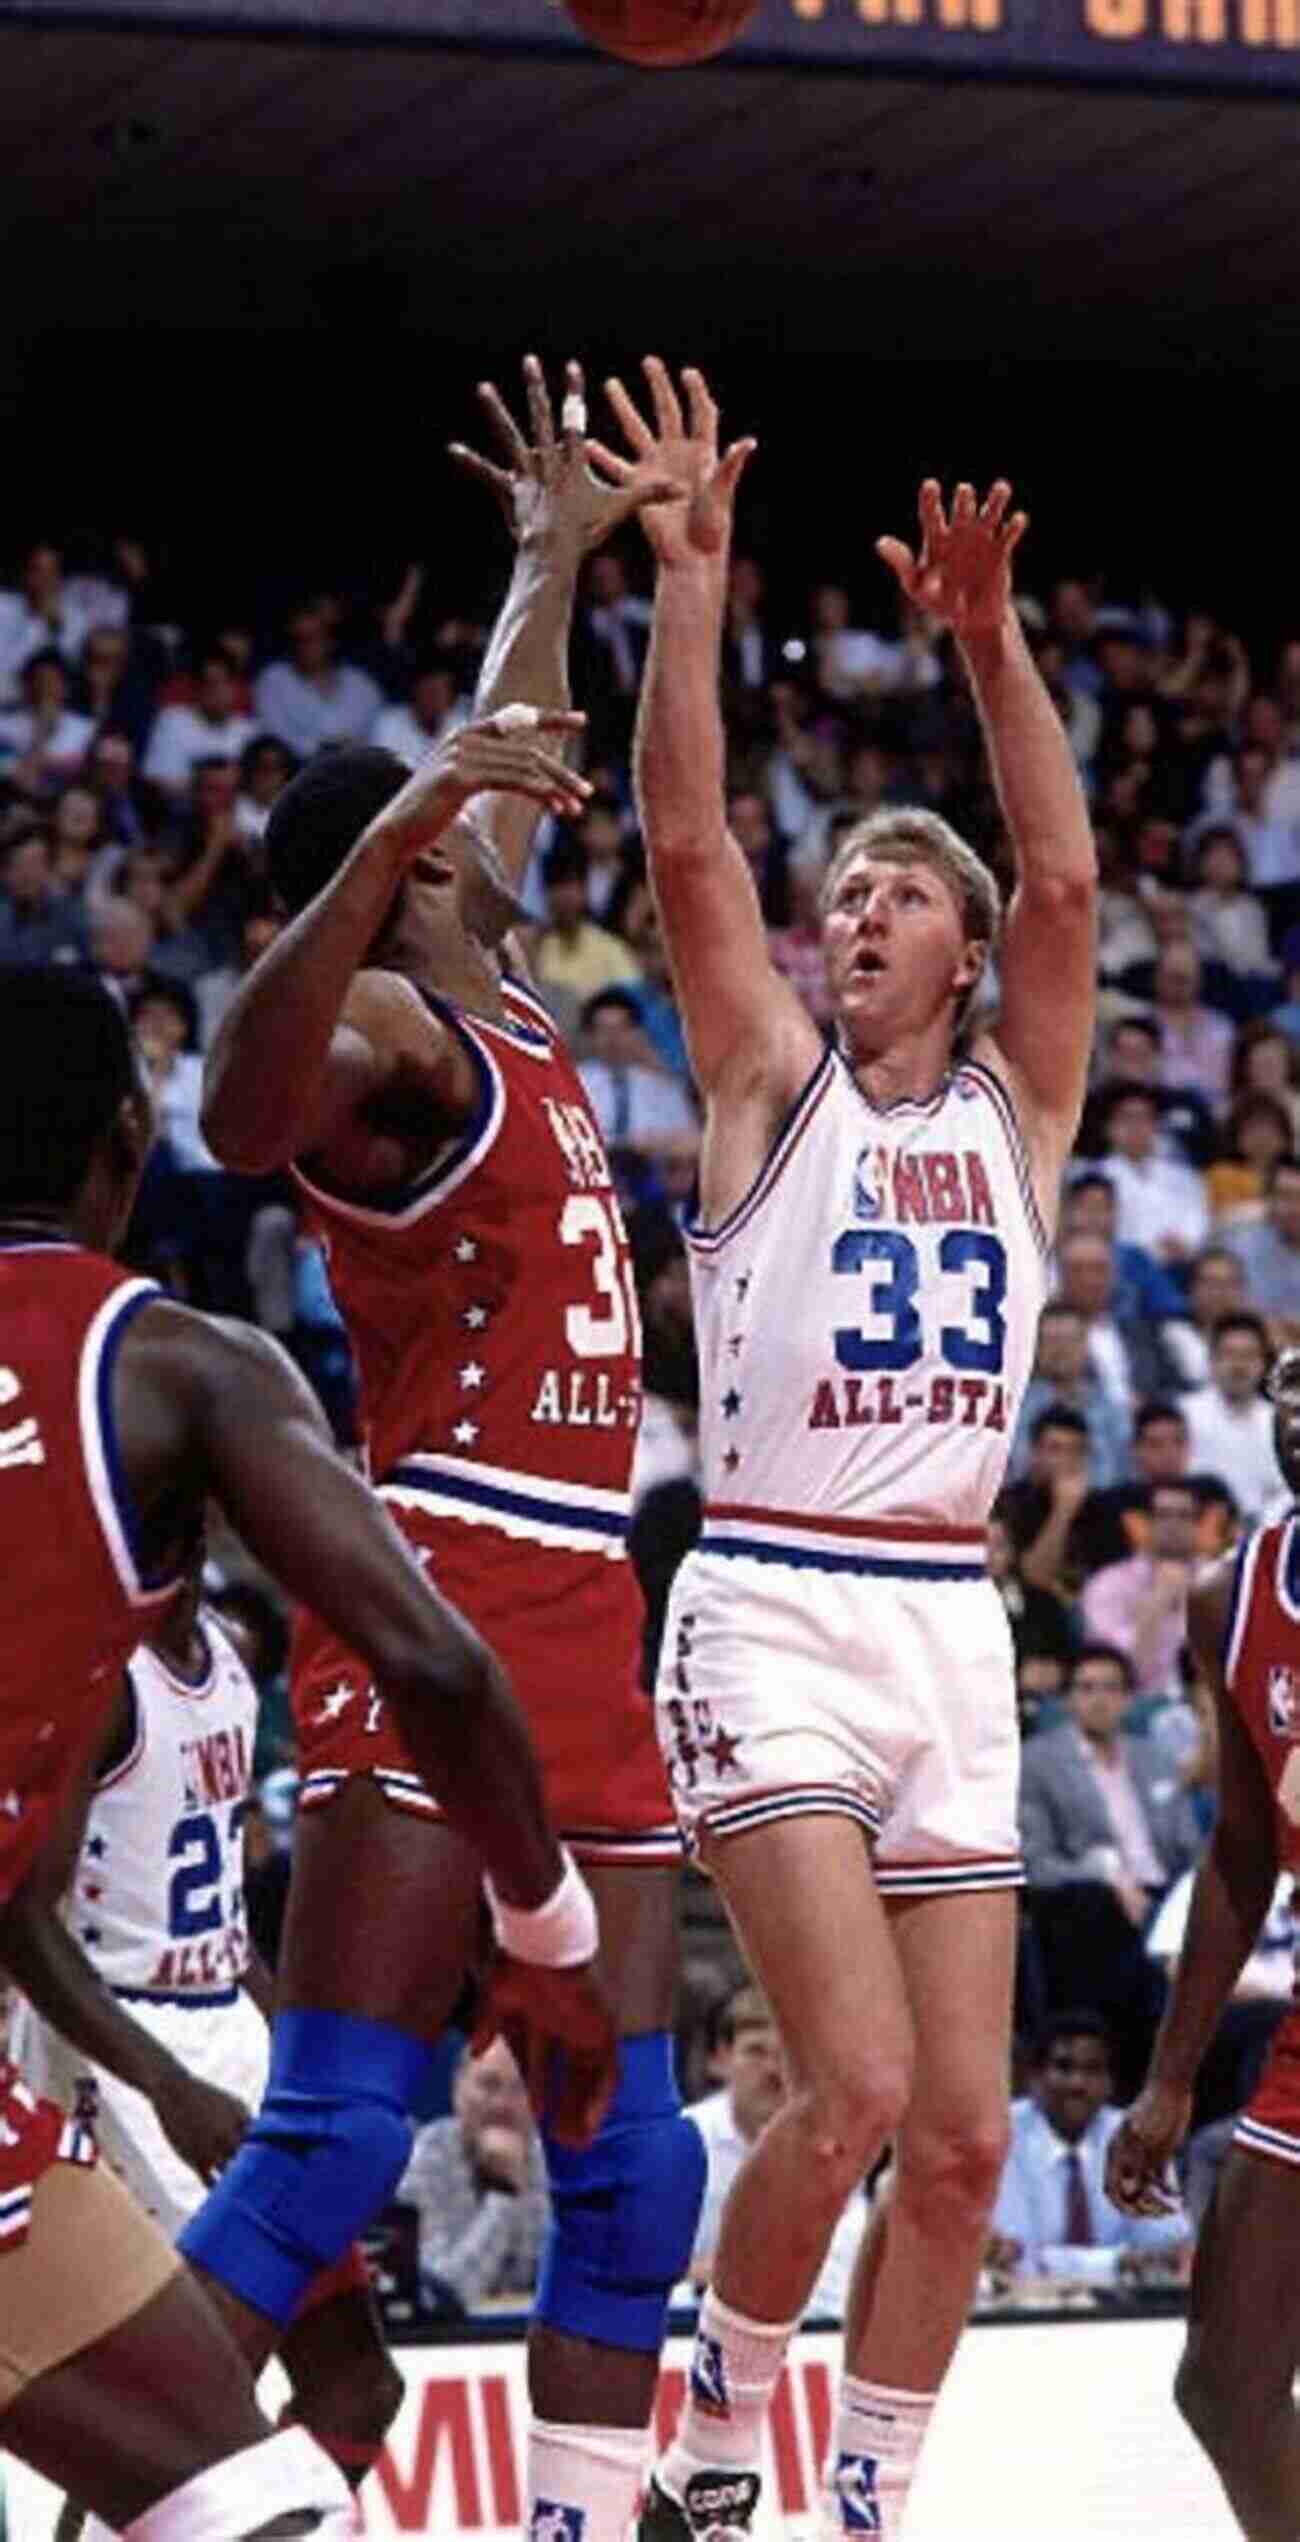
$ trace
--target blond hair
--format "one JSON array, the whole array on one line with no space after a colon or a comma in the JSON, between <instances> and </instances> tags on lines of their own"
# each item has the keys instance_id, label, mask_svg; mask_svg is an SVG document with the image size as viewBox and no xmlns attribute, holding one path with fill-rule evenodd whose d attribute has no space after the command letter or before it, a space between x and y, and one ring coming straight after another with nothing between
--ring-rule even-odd
<instances>
[{"instance_id":1,"label":"blond hair","mask_svg":"<svg viewBox=\"0 0 1300 2542\"><path fill-rule=\"evenodd\" d=\"M996 880L988 867L941 816L920 808L883 807L854 825L839 842L824 876L819 893L819 912L824 918L844 871L861 857L892 865L924 864L937 873L955 899L966 938L995 947L1001 925L1001 904Z\"/></svg>"}]
</instances>

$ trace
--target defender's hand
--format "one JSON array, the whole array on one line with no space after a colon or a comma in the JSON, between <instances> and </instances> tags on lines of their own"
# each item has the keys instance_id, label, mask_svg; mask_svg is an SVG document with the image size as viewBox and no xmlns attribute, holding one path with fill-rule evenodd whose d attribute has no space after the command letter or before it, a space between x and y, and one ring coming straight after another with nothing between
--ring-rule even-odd
<instances>
[{"instance_id":1,"label":"defender's hand","mask_svg":"<svg viewBox=\"0 0 1300 2542\"><path fill-rule=\"evenodd\" d=\"M752 439L735 442L719 457L718 408L700 371L691 368L682 372L686 414L666 366L654 356L642 363L654 414L653 430L616 377L606 382L606 393L633 456L618 453L593 440L587 444L592 459L626 489L635 481L638 472L658 468L678 490L674 498L642 513L642 523L659 563L669 566L723 553L729 544L736 492L743 471L758 444Z\"/></svg>"},{"instance_id":2,"label":"defender's hand","mask_svg":"<svg viewBox=\"0 0 1300 2542\"><path fill-rule=\"evenodd\" d=\"M950 515L945 513L940 486L931 478L922 485L919 498L920 546L917 556L900 540L885 536L876 542L877 553L893 571L906 598L961 637L991 632L1001 624L1011 599L1011 558L1028 524L1024 512L1007 513L1012 491L1005 479L995 482L981 508L969 483L957 486Z\"/></svg>"},{"instance_id":3,"label":"defender's hand","mask_svg":"<svg viewBox=\"0 0 1300 2542\"><path fill-rule=\"evenodd\" d=\"M589 783L568 767L558 752L564 740L584 730L586 717L579 713L508 706L453 733L417 767L390 808L389 816L404 832L412 861L439 838L476 793L518 794L543 803L563 817L580 818L592 791Z\"/></svg>"},{"instance_id":4,"label":"defender's hand","mask_svg":"<svg viewBox=\"0 0 1300 2542\"><path fill-rule=\"evenodd\" d=\"M613 487L594 474L588 462L584 374L579 362L567 362L561 433L557 436L550 397L540 360L529 354L522 365L531 439L527 441L494 383L481 382L477 394L500 445L506 465L496 465L460 443L450 445L450 457L493 492L519 546L551 537L568 538L579 555L602 546L633 512L680 495L682 488L656 457L627 471Z\"/></svg>"},{"instance_id":5,"label":"defender's hand","mask_svg":"<svg viewBox=\"0 0 1300 2542\"><path fill-rule=\"evenodd\" d=\"M1105 2192L1115 2206L1135 2217L1157 2217L1175 2211L1178 2201L1166 2178L1170 2163L1189 2126L1192 2107L1192 2091L1149 2081L1112 2139L1106 2158Z\"/></svg>"},{"instance_id":6,"label":"defender's hand","mask_svg":"<svg viewBox=\"0 0 1300 2542\"><path fill-rule=\"evenodd\" d=\"M237 2097L176 2067L165 2075L153 2098L155 2112L166 2136L180 2159L209 2184L236 2154L250 2120L250 2112Z\"/></svg>"},{"instance_id":7,"label":"defender's hand","mask_svg":"<svg viewBox=\"0 0 1300 2542\"><path fill-rule=\"evenodd\" d=\"M617 2081L617 2040L612 2015L591 1963L560 1971L501 1957L492 1970L471 2045L477 2054L499 2035L505 2039L520 2069L534 2114L561 2142L578 2148L591 2140L605 2115Z\"/></svg>"}]
</instances>

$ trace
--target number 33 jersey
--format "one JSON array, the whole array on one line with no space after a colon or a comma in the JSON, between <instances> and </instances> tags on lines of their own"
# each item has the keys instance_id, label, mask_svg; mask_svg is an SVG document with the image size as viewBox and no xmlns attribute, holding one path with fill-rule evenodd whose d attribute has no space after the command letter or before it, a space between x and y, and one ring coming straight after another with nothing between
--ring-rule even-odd
<instances>
[{"instance_id":1,"label":"number 33 jersey","mask_svg":"<svg viewBox=\"0 0 1300 2542\"><path fill-rule=\"evenodd\" d=\"M575 1840L598 1829L672 1851L675 1842L648 1702L639 1689L641 1600L626 1550L628 1478L640 1415L640 1324L627 1240L602 1141L576 1071L546 1009L523 987L505 982L502 1019L492 1022L430 997L429 1006L466 1047L479 1088L474 1115L416 1185L362 1206L304 1181L311 1220L326 1246L332 1286L356 1353L368 1455L376 1486L441 1592L458 1605L501 1657L531 1721L555 1822ZM298 1634L294 1697L304 1772L302 1805L321 1805L348 1773L373 1772L393 1802L429 1813L433 1805L372 1688L313 1618Z\"/></svg>"},{"instance_id":2,"label":"number 33 jersey","mask_svg":"<svg viewBox=\"0 0 1300 2542\"><path fill-rule=\"evenodd\" d=\"M1032 1359L1045 1285L1045 1244L1019 1128L1002 1081L980 1064L958 1064L931 1100L874 1108L838 1052L829 1051L806 1087L751 1193L718 1229L688 1229L701 1371L701 1425L706 1501L703 1547L773 1556L823 1536L828 1554L849 1535L879 1531L883 1564L892 1530L920 1545L930 1528L952 1564L983 1571L985 1522L1001 1481Z\"/></svg>"}]
</instances>

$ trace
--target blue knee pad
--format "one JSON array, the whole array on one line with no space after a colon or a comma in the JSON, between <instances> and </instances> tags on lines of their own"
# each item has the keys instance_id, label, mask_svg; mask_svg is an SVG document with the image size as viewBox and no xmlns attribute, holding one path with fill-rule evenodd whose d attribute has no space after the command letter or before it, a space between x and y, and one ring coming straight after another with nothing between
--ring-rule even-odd
<instances>
[{"instance_id":1,"label":"blue knee pad","mask_svg":"<svg viewBox=\"0 0 1300 2542\"><path fill-rule=\"evenodd\" d=\"M552 2196L552 2222L544 2256L535 2317L555 2329L612 2347L654 2353L662 2343L670 2290L688 2266L704 2192L707 2159L700 2131L682 2112L674 2076L671 2034L658 2031L621 2042L619 2080L609 2113L592 2145L580 2151L558 2144L547 2131L544 2142Z\"/></svg>"},{"instance_id":2,"label":"blue knee pad","mask_svg":"<svg viewBox=\"0 0 1300 2542\"><path fill-rule=\"evenodd\" d=\"M289 2322L305 2289L322 2268L335 2262L388 2199L409 2158L413 2130L407 2112L419 2093L433 2053L427 2044L384 2024L327 2012L287 2011L273 2020L270 2073L264 2101L238 2152L178 2241L183 2255L283 2327Z\"/></svg>"}]
</instances>

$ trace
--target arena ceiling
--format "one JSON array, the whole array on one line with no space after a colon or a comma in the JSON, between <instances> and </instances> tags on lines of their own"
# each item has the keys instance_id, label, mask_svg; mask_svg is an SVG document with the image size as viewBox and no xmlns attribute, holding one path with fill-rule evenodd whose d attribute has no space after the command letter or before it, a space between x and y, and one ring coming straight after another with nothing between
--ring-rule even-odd
<instances>
[{"instance_id":1,"label":"arena ceiling","mask_svg":"<svg viewBox=\"0 0 1300 2542\"><path fill-rule=\"evenodd\" d=\"M1108 430L1107 367L1120 360L1300 374L1300 106L1273 98L1074 89L733 66L649 77L597 59L490 58L439 50L37 26L0 20L0 164L4 167L6 327L24 334L111 326L144 342L166 330L402 327L465 343L554 334L576 318L613 350L656 334L671 350L674 313L689 296L695 342L702 301L718 340L786 359L818 339L861 357L1095 363L1099 430Z\"/></svg>"}]
</instances>

